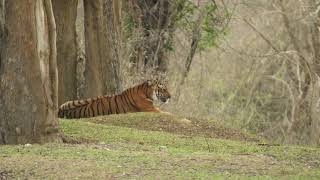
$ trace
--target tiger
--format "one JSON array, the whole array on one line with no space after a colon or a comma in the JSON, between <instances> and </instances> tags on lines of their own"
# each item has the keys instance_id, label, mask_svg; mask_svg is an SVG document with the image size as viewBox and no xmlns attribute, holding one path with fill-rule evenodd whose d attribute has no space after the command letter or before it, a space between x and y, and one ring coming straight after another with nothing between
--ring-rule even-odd
<instances>
[{"instance_id":1,"label":"tiger","mask_svg":"<svg viewBox=\"0 0 320 180\"><path fill-rule=\"evenodd\" d=\"M133 87L127 89L120 94L108 96L109 95L99 96L95 98L90 98L82 100L75 100L66 102L59 107L58 112L58 117L61 118L73 119L76 118L86 118L100 116L104 115L125 113L140 112L163 112L154 106L154 101L159 100L164 103L168 103L171 97L166 85L158 80L147 80L140 84Z\"/></svg>"}]
</instances>

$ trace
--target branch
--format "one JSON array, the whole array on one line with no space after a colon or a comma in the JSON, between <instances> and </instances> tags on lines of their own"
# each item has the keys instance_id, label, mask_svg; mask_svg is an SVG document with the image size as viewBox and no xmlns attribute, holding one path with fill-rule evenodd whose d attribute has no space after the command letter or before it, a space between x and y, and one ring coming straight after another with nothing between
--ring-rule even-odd
<instances>
[{"instance_id":1,"label":"branch","mask_svg":"<svg viewBox=\"0 0 320 180\"><path fill-rule=\"evenodd\" d=\"M295 120L295 118L296 104L297 106L294 94L292 89L288 83L282 79L277 78L274 76L266 76L271 79L279 82L284 85L287 89L289 93L292 103L291 116L291 123L294 122ZM291 126L293 124L290 124L290 125ZM290 127L289 129L291 129Z\"/></svg>"},{"instance_id":2,"label":"branch","mask_svg":"<svg viewBox=\"0 0 320 180\"><path fill-rule=\"evenodd\" d=\"M280 3L279 3L282 13L281 13L284 24L286 28L291 41L295 49L300 53L300 48L298 44L298 40L296 39L294 34L293 34L289 19L286 13L284 5L282 0L279 0Z\"/></svg>"},{"instance_id":3,"label":"branch","mask_svg":"<svg viewBox=\"0 0 320 180\"><path fill-rule=\"evenodd\" d=\"M275 47L267 37L259 31L258 31L256 27L250 23L247 19L243 18L245 19L243 19L245 23L249 25L264 41L268 44L269 44L270 47L277 53L281 52L280 51L277 47Z\"/></svg>"},{"instance_id":4,"label":"branch","mask_svg":"<svg viewBox=\"0 0 320 180\"><path fill-rule=\"evenodd\" d=\"M301 55L300 49L297 44L295 45L294 46L296 51L295 51L297 56L299 56L299 60L298 61L299 65L303 67L303 70L306 74L306 79L305 77L306 84L308 84L313 80L312 71L309 63L302 54ZM282 52L277 47L273 45L271 41L263 34L253 25L246 19L242 19L260 36L275 52L280 54ZM291 59L285 52L284 56L290 63ZM308 90L308 86L304 86L303 92L305 92ZM288 26L286 26L287 30L291 32L292 33L288 28L290 27ZM290 38L296 38L292 35L290 35ZM300 97L305 97L306 94L305 93ZM295 41L292 43L296 42L296 40L292 40ZM283 13L280 14L284 14L284 11ZM297 45L297 50L296 48Z\"/></svg>"},{"instance_id":5,"label":"branch","mask_svg":"<svg viewBox=\"0 0 320 180\"><path fill-rule=\"evenodd\" d=\"M198 42L199 42L201 35L201 25L204 17L204 13L201 13L197 21L194 26L192 36L191 47L187 58L185 64L185 69L183 73L181 84L182 85L183 85L186 78L190 70L191 64L193 60L196 50L198 46Z\"/></svg>"},{"instance_id":6,"label":"branch","mask_svg":"<svg viewBox=\"0 0 320 180\"><path fill-rule=\"evenodd\" d=\"M190 70L191 65L197 48L198 47L198 43L200 39L201 33L201 25L204 18L204 13L201 13L198 18L195 24L194 24L192 36L191 47L185 63L185 68L182 73L182 78L179 85L180 87L184 84ZM177 88L176 96L177 100L178 101L179 101L181 88ZM201 10L200 12L202 12Z\"/></svg>"},{"instance_id":7,"label":"branch","mask_svg":"<svg viewBox=\"0 0 320 180\"><path fill-rule=\"evenodd\" d=\"M302 88L301 90L300 97L304 99L306 96L309 89L309 84L310 86L311 81L313 81L312 71L309 63L302 54L301 48L300 48L298 40L295 36L292 31L292 28L282 0L279 0L279 3L282 13L281 13L284 24L289 36L292 43L300 59L300 64L303 68L302 71L306 73L305 80L304 84L305 83L304 87L300 87Z\"/></svg>"}]
</instances>

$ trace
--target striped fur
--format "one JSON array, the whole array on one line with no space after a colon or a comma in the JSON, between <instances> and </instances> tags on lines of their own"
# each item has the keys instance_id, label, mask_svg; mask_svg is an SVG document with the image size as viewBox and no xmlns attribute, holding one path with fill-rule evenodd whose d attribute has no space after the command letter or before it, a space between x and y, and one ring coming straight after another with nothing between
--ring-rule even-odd
<instances>
[{"instance_id":1,"label":"striped fur","mask_svg":"<svg viewBox=\"0 0 320 180\"><path fill-rule=\"evenodd\" d=\"M163 102L168 102L171 96L167 89L165 85L156 80L152 81L148 80L141 84L126 90L120 94L116 95L108 96L100 96L95 98L91 98L83 100L79 100L69 101L63 104L59 107L59 111L58 116L61 118L82 118L93 117L102 115L115 114L134 112L160 112L153 104L153 100L159 100Z\"/></svg>"}]
</instances>

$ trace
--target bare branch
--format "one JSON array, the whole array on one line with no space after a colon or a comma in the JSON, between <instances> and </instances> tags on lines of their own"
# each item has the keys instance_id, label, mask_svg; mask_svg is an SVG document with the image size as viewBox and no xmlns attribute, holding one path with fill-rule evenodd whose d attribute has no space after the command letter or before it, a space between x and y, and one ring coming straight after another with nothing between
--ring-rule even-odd
<instances>
[{"instance_id":1,"label":"bare branch","mask_svg":"<svg viewBox=\"0 0 320 180\"><path fill-rule=\"evenodd\" d=\"M257 34L259 34L260 37L272 48L275 52L279 53L281 51L276 47L275 47L267 37L259 31L258 31L256 27L250 23L247 19L243 19L245 23L249 25Z\"/></svg>"},{"instance_id":2,"label":"bare branch","mask_svg":"<svg viewBox=\"0 0 320 180\"><path fill-rule=\"evenodd\" d=\"M204 13L201 13L198 18L193 28L192 36L191 47L187 58L185 64L185 70L182 77L181 85L183 85L186 78L190 70L191 64L193 60L195 53L197 49L199 40L200 40L201 34L201 25L204 17Z\"/></svg>"}]
</instances>

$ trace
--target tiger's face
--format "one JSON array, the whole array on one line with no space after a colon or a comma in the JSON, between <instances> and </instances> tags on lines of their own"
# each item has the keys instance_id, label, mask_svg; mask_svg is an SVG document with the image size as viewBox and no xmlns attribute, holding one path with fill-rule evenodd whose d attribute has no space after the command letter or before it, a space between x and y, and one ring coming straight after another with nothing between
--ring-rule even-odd
<instances>
[{"instance_id":1,"label":"tiger's face","mask_svg":"<svg viewBox=\"0 0 320 180\"><path fill-rule=\"evenodd\" d=\"M171 97L171 96L168 90L166 85L158 80L147 80L149 87L151 87L152 91L152 95L151 96L153 100L159 100L165 103L168 103Z\"/></svg>"}]
</instances>

